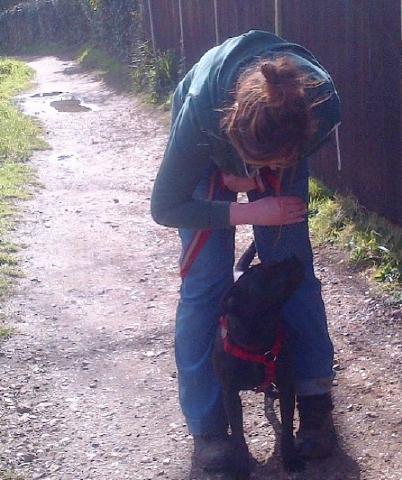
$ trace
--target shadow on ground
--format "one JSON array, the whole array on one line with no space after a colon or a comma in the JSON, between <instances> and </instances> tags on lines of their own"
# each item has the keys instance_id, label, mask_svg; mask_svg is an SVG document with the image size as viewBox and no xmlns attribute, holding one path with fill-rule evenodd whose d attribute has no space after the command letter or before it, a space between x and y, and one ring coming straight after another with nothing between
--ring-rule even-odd
<instances>
[{"instance_id":1,"label":"shadow on ground","mask_svg":"<svg viewBox=\"0 0 402 480\"><path fill-rule=\"evenodd\" d=\"M332 457L324 460L317 460L308 462L306 471L303 478L307 480L361 480L359 464L347 454L340 443L336 449ZM273 455L264 463L256 463L250 477L250 480L287 479L287 475L282 470L279 453L279 444L277 436ZM204 471L192 456L189 475L184 478L179 480L238 480L235 474L230 472L217 472L213 473Z\"/></svg>"}]
</instances>

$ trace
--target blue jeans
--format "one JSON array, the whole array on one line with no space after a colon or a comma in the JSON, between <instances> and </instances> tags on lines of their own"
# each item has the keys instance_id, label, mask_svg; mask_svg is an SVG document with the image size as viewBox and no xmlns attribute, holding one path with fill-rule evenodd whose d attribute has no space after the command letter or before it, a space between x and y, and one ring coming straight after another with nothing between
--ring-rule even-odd
<instances>
[{"instance_id":1,"label":"blue jeans","mask_svg":"<svg viewBox=\"0 0 402 480\"><path fill-rule=\"evenodd\" d=\"M214 229L207 242L192 265L188 274L182 282L176 320L175 349L178 372L180 402L190 433L197 435L218 434L226 431L227 425L221 398L221 388L214 374L211 359L220 313L220 301L224 293L233 284L234 245L235 228ZM333 378L333 347L328 334L326 316L321 294L321 285L314 275L312 254L307 222L281 227L254 227L254 235L259 258L264 263L276 262L295 254L301 259L305 267L305 277L300 287L284 307L284 319L291 343L290 345L298 395L322 394L330 390ZM303 162L296 171L285 174L282 183L282 194L300 196L307 201L308 191L308 171L307 162ZM199 198L205 197L214 168L212 164L207 170L194 195ZM194 230L179 229L183 252L195 234ZM214 199L236 201L236 194L225 189L219 189ZM268 190L262 194L252 191L249 195L250 201L274 193Z\"/></svg>"}]
</instances>

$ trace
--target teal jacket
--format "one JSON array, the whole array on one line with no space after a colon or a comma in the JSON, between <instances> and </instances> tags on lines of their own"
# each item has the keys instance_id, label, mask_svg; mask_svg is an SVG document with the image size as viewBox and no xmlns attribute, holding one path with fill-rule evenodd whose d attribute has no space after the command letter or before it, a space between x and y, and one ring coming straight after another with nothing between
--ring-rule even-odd
<instances>
[{"instance_id":1,"label":"teal jacket","mask_svg":"<svg viewBox=\"0 0 402 480\"><path fill-rule=\"evenodd\" d=\"M273 58L285 54L290 57L304 70L321 81L319 86L309 89L307 93L312 102L325 96L327 100L314 109L319 128L303 156L307 156L314 151L340 122L340 110L339 99L330 76L310 52L298 45L290 43L270 33L261 31L251 31L245 34L230 39L206 52L200 60L187 74L178 86L173 97L172 124L167 148L154 185L151 201L151 213L156 222L166 226L199 229L212 228L225 228L229 226L229 202L203 200L191 198L195 189L203 174L212 161L223 171L240 176L247 176L248 172L243 161L225 137L219 126L223 108L233 103L233 91L239 74L253 62L260 58Z\"/></svg>"}]
</instances>

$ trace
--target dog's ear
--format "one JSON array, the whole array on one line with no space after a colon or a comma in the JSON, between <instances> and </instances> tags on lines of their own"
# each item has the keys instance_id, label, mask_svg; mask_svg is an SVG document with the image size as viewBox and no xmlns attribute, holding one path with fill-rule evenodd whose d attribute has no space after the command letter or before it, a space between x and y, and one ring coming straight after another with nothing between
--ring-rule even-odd
<instances>
[{"instance_id":1,"label":"dog's ear","mask_svg":"<svg viewBox=\"0 0 402 480\"><path fill-rule=\"evenodd\" d=\"M239 303L240 299L239 300L240 294L240 290L236 284L233 284L225 294L222 299L221 304L222 308L225 312L229 312L234 310Z\"/></svg>"},{"instance_id":2,"label":"dog's ear","mask_svg":"<svg viewBox=\"0 0 402 480\"><path fill-rule=\"evenodd\" d=\"M229 311L233 309L236 305L236 300L235 296L231 295L225 300L225 306L227 311Z\"/></svg>"}]
</instances>

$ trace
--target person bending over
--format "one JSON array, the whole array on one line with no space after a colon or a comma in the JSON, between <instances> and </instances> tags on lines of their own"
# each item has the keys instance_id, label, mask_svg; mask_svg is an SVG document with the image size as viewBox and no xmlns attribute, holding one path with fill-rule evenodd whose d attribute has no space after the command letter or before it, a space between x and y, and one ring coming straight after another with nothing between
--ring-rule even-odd
<instances>
[{"instance_id":1,"label":"person bending over","mask_svg":"<svg viewBox=\"0 0 402 480\"><path fill-rule=\"evenodd\" d=\"M301 286L284 308L284 319L290 342L300 420L297 437L306 456L322 456L328 454L332 404L330 391L333 379L333 347L328 333L325 309L322 300L320 283L315 276L307 222L308 182L308 158L340 123L339 99L331 77L308 50L267 32L251 31L230 39L208 51L178 85L173 98L170 138L154 185L151 201L151 214L158 224L178 228L182 244L181 268L182 281L176 319L175 350L178 375L180 404L190 432L194 438L195 454L206 468L225 468L230 461L230 441L221 395L221 388L213 372L211 356L220 315L220 299L233 282L235 225L252 224L259 261L268 264L295 255L304 263L305 277ZM248 203L237 202L237 192L247 192Z\"/></svg>"}]
</instances>

